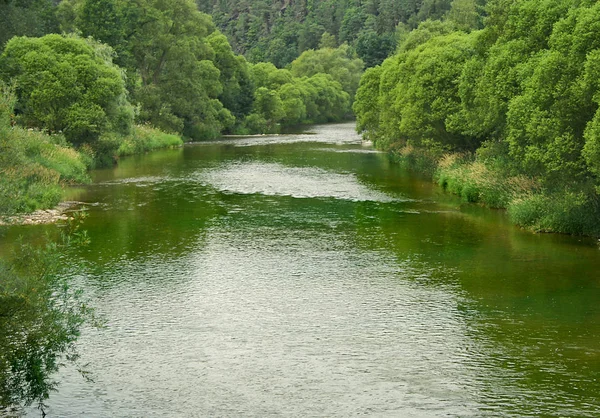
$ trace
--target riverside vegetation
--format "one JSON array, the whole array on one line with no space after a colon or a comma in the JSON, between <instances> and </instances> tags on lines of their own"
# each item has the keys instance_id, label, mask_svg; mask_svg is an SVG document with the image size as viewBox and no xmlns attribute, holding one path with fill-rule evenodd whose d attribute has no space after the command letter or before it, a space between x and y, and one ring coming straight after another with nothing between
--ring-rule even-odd
<instances>
[{"instance_id":1,"label":"riverside vegetation","mask_svg":"<svg viewBox=\"0 0 600 418\"><path fill-rule=\"evenodd\" d=\"M110 0L34 0L22 2L11 1L0 3L0 42L3 49L0 59L0 80L2 84L2 148L0 198L0 213L25 212L54 205L60 199L60 185L87 181L86 168L113 163L120 156L180 145L186 140L212 139L224 134L277 133L282 126L338 121L351 116L351 106L364 64L349 45L307 51L285 69L266 62L251 64L241 55L234 53L226 37L217 30L210 16L199 11L192 0L138 0L134 1Z\"/></svg>"},{"instance_id":2,"label":"riverside vegetation","mask_svg":"<svg viewBox=\"0 0 600 418\"><path fill-rule=\"evenodd\" d=\"M600 36L600 3L583 0L527 0L518 2L490 0L481 11L481 19L467 13L448 13L443 20L422 22L416 29L403 36L396 53L378 66L368 69L362 78L354 106L359 130L379 148L391 150L398 160L427 172L442 186L469 202L478 202L492 207L507 208L511 219L517 224L534 230L600 236L600 112L599 108Z\"/></svg>"}]
</instances>

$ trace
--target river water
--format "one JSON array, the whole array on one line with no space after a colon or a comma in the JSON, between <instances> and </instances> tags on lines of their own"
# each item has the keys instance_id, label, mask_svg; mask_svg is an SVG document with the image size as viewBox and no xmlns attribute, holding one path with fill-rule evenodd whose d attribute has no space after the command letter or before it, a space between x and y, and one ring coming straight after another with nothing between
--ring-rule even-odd
<instances>
[{"instance_id":1,"label":"river water","mask_svg":"<svg viewBox=\"0 0 600 418\"><path fill-rule=\"evenodd\" d=\"M70 191L70 198L88 203L89 215L84 224L93 242L81 251L72 274L107 322L103 330L86 330L81 339L82 361L93 374L94 382L86 382L70 367L59 373L60 389L48 400L50 417L284 417L600 416L600 250L595 240L555 235L535 235L511 226L504 213L466 204L389 162L388 157L361 143L352 124L314 126L311 134L228 139L123 159L118 167L94 172L94 184ZM5 240L17 234L38 234L47 227L12 227Z\"/></svg>"}]
</instances>

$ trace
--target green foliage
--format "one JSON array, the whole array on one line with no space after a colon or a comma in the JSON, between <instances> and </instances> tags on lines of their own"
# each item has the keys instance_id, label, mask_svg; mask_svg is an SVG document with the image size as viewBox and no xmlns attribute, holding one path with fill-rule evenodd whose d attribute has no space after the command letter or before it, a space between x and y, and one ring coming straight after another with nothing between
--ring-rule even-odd
<instances>
[{"instance_id":1,"label":"green foliage","mask_svg":"<svg viewBox=\"0 0 600 418\"><path fill-rule=\"evenodd\" d=\"M39 128L52 132L63 132L68 141L77 145L84 143L94 143L104 132L111 131L126 133L130 128L133 116L133 111L127 100L121 71L111 63L110 51L103 46L74 36L47 35L41 38L16 37L11 40L0 58L0 77L5 81L14 80L17 86L17 101L15 111L18 121L27 127Z\"/></svg>"},{"instance_id":2,"label":"green foliage","mask_svg":"<svg viewBox=\"0 0 600 418\"><path fill-rule=\"evenodd\" d=\"M259 63L251 66L251 74L253 83L256 87L253 111L244 121L245 126L248 131L254 133L277 132L279 125L290 125L337 121L341 120L346 117L350 109L349 95L342 88L341 84L333 79L329 74L317 73L311 76L296 77L287 69L277 69L272 63Z\"/></svg>"},{"instance_id":3,"label":"green foliage","mask_svg":"<svg viewBox=\"0 0 600 418\"><path fill-rule=\"evenodd\" d=\"M479 7L473 8L473 0L455 0L456 4L451 11L451 0L385 0L353 2L345 0L315 0L298 2L266 0L197 0L202 11L212 14L216 24L231 42L234 51L244 54L251 62L268 61L281 68L285 67L305 51L321 48L335 48L346 43L357 51L360 58L369 66L378 65L393 49L395 44L394 37L398 23L414 29L423 20L442 18L450 9L454 20L467 25L479 24L481 11ZM478 16L472 15L474 9Z\"/></svg>"},{"instance_id":4,"label":"green foliage","mask_svg":"<svg viewBox=\"0 0 600 418\"><path fill-rule=\"evenodd\" d=\"M149 126L139 125L134 127L132 134L124 138L123 139L116 153L118 156L122 156L140 154L154 150L164 148L176 147L183 145L182 139L176 135L165 133Z\"/></svg>"},{"instance_id":5,"label":"green foliage","mask_svg":"<svg viewBox=\"0 0 600 418\"><path fill-rule=\"evenodd\" d=\"M356 99L353 105L353 109L357 117L357 131L363 134L366 139L373 140L376 133L379 127L380 118L379 113L380 109L379 104L380 82L381 78L382 67L378 66L366 70L360 81L360 85L356 95Z\"/></svg>"},{"instance_id":6,"label":"green foliage","mask_svg":"<svg viewBox=\"0 0 600 418\"><path fill-rule=\"evenodd\" d=\"M73 289L64 274L62 258L69 249L87 243L86 235L76 230L76 224L72 223L57 242L48 242L40 247L21 244L11 258L0 261L0 352L0 407L27 406L35 403L43 411L45 401L58 385L53 376L66 361L76 363L78 358L76 341L84 324L95 322L93 312L86 304L80 292Z\"/></svg>"},{"instance_id":7,"label":"green foliage","mask_svg":"<svg viewBox=\"0 0 600 418\"><path fill-rule=\"evenodd\" d=\"M396 54L386 60L375 70L365 73L354 105L359 129L378 146L384 148L396 143L426 148L435 143L452 151L477 151L476 159L440 166L437 173L440 184L471 202L481 202L491 206L510 208L514 221L535 229L577 233L598 234L591 224L598 219L597 201L600 190L600 82L600 3L571 0L529 0L517 2L494 0L488 3L483 30L476 30L480 25L478 5L470 0L454 0L444 22L427 21L411 32L399 31L401 41Z\"/></svg>"},{"instance_id":8,"label":"green foliage","mask_svg":"<svg viewBox=\"0 0 600 418\"><path fill-rule=\"evenodd\" d=\"M600 225L598 221L600 214L600 206L598 200L587 192L579 190L565 190L557 192L531 195L513 202L508 207L509 215L512 221L517 224L537 232L556 232L583 235L600 236Z\"/></svg>"},{"instance_id":9,"label":"green foliage","mask_svg":"<svg viewBox=\"0 0 600 418\"><path fill-rule=\"evenodd\" d=\"M132 87L133 98L141 104L138 120L148 122L164 131L181 133L193 139L215 138L222 131L232 126L235 120L233 112L242 115L249 111L248 93L250 89L245 64L234 57L222 37L215 33L215 28L209 16L199 12L192 0L137 0L133 2L118 1L118 5L126 41L122 49L131 57L131 62L140 77L139 83ZM222 89L225 84L228 88L227 93ZM243 96L242 103L237 102ZM224 104L231 107L231 112Z\"/></svg>"},{"instance_id":10,"label":"green foliage","mask_svg":"<svg viewBox=\"0 0 600 418\"><path fill-rule=\"evenodd\" d=\"M41 208L53 207L58 203L62 195L62 185L70 183L84 183L89 181L86 164L82 156L68 146L65 141L58 136L49 136L37 131L30 131L19 128L14 128L0 133L0 214L11 214L21 212L28 212Z\"/></svg>"},{"instance_id":11,"label":"green foliage","mask_svg":"<svg viewBox=\"0 0 600 418\"><path fill-rule=\"evenodd\" d=\"M233 51L226 37L217 31L214 31L208 38L208 42L215 53L214 65L219 69L220 73L219 80L223 87L223 91L218 97L223 106L230 111L236 119L241 120L252 111L254 85L252 82L249 65L243 56L236 56Z\"/></svg>"},{"instance_id":12,"label":"green foliage","mask_svg":"<svg viewBox=\"0 0 600 418\"><path fill-rule=\"evenodd\" d=\"M58 20L56 14L56 6L57 2L50 0L2 0L0 3L0 52L8 40L15 36L31 36L35 37L58 32L59 30Z\"/></svg>"},{"instance_id":13,"label":"green foliage","mask_svg":"<svg viewBox=\"0 0 600 418\"><path fill-rule=\"evenodd\" d=\"M363 31L357 36L356 43L356 50L357 54L364 62L366 68L373 67L382 63L396 48L396 41L393 34L378 35L375 31L370 30L368 31Z\"/></svg>"},{"instance_id":14,"label":"green foliage","mask_svg":"<svg viewBox=\"0 0 600 418\"><path fill-rule=\"evenodd\" d=\"M353 99L359 84L364 65L361 59L345 44L336 49L328 48L306 51L291 63L291 71L294 77L312 76L318 74L329 74L336 81L341 84L344 91Z\"/></svg>"},{"instance_id":15,"label":"green foliage","mask_svg":"<svg viewBox=\"0 0 600 418\"><path fill-rule=\"evenodd\" d=\"M62 185L68 183L80 183L89 181L86 164L84 158L68 146L61 135L49 136L38 131L31 131L12 126L13 107L16 100L13 86L2 85L0 92L0 214L9 215L21 212L28 212L40 208L48 208L57 204L62 194Z\"/></svg>"}]
</instances>

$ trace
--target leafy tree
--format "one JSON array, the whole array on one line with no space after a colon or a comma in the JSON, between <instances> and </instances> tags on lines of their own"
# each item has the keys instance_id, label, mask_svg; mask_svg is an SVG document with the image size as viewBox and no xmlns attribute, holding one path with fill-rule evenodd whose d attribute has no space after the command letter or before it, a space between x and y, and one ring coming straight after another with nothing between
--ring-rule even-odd
<instances>
[{"instance_id":1,"label":"leafy tree","mask_svg":"<svg viewBox=\"0 0 600 418\"><path fill-rule=\"evenodd\" d=\"M272 63L259 63L251 66L252 79L256 87L266 87L269 89L274 90L287 83L292 82L292 74L289 70L276 68Z\"/></svg>"},{"instance_id":2,"label":"leafy tree","mask_svg":"<svg viewBox=\"0 0 600 418\"><path fill-rule=\"evenodd\" d=\"M95 143L103 133L113 131L127 134L131 127L133 116L132 109L126 98L126 92L121 71L113 64L111 58L112 52L108 47L73 36L47 35L41 38L16 37L10 41L0 59L0 77L6 81L13 79L17 85L17 103L16 108L17 120L25 126L39 128L52 132L62 131L67 139L74 144Z\"/></svg>"},{"instance_id":3,"label":"leafy tree","mask_svg":"<svg viewBox=\"0 0 600 418\"><path fill-rule=\"evenodd\" d=\"M337 46L337 42L334 35L332 35L327 32L323 32L323 33L320 39L318 46L319 49L328 48L336 48Z\"/></svg>"},{"instance_id":4,"label":"leafy tree","mask_svg":"<svg viewBox=\"0 0 600 418\"><path fill-rule=\"evenodd\" d=\"M253 113L260 115L266 122L266 127L267 131L271 131L279 121L285 117L285 111L280 97L277 91L271 90L264 87L259 87L255 92L254 111Z\"/></svg>"},{"instance_id":5,"label":"leafy tree","mask_svg":"<svg viewBox=\"0 0 600 418\"><path fill-rule=\"evenodd\" d=\"M354 41L363 28L367 17L362 9L355 7L351 7L346 10L344 16L340 29L339 36L340 42L345 42L349 43ZM335 45L329 47L335 47Z\"/></svg>"},{"instance_id":6,"label":"leafy tree","mask_svg":"<svg viewBox=\"0 0 600 418\"><path fill-rule=\"evenodd\" d=\"M236 119L242 119L251 112L252 108L254 87L250 73L249 65L243 56L236 56L232 50L230 45L225 36L216 30L207 39L209 44L215 53L214 65L220 70L219 80L224 89L218 97L223 106L230 111Z\"/></svg>"},{"instance_id":7,"label":"leafy tree","mask_svg":"<svg viewBox=\"0 0 600 418\"><path fill-rule=\"evenodd\" d=\"M78 26L81 31L83 36L92 36L100 41L108 44L116 49L123 44L125 33L120 14L116 0L83 0L79 14Z\"/></svg>"},{"instance_id":8,"label":"leafy tree","mask_svg":"<svg viewBox=\"0 0 600 418\"><path fill-rule=\"evenodd\" d=\"M458 149L475 149L478 143L473 143L470 138L454 131L451 125L452 118L460 109L460 101L456 81L461 74L462 66L473 55L472 38L459 32L448 35L433 38L424 44L408 52L404 63L400 68L400 80L394 92L396 96L395 107L402 116L399 122L399 130L403 138L412 139L417 141L432 140L452 146Z\"/></svg>"},{"instance_id":9,"label":"leafy tree","mask_svg":"<svg viewBox=\"0 0 600 418\"><path fill-rule=\"evenodd\" d=\"M141 105L140 118L168 131L182 132L187 136L195 139L212 138L234 123L234 117L217 98L223 93L219 69L214 65L215 53L208 40L208 36L214 32L215 28L209 16L198 11L195 4L190 0L134 0L123 5L123 14L127 18L128 48L134 60L141 79L140 85L134 95Z\"/></svg>"},{"instance_id":10,"label":"leafy tree","mask_svg":"<svg viewBox=\"0 0 600 418\"><path fill-rule=\"evenodd\" d=\"M355 55L346 44L336 49L328 48L305 51L301 56L292 62L291 67L291 72L295 77L312 76L318 74L329 74L335 81L339 82L344 90L353 98L359 84L364 65L362 60Z\"/></svg>"},{"instance_id":11,"label":"leafy tree","mask_svg":"<svg viewBox=\"0 0 600 418\"><path fill-rule=\"evenodd\" d=\"M379 35L374 31L370 30L361 32L358 36L356 46L357 55L363 60L367 68L381 64L396 48L396 42L394 36L390 34L383 35Z\"/></svg>"},{"instance_id":12,"label":"leafy tree","mask_svg":"<svg viewBox=\"0 0 600 418\"><path fill-rule=\"evenodd\" d=\"M371 140L376 139L376 133L378 129L380 121L379 106L380 83L381 79L382 67L378 66L367 69L361 78L360 86L356 94L355 101L352 108L357 116L357 131L363 134L366 139Z\"/></svg>"},{"instance_id":13,"label":"leafy tree","mask_svg":"<svg viewBox=\"0 0 600 418\"><path fill-rule=\"evenodd\" d=\"M197 0L201 10L212 15L217 26L228 37L234 51L245 55L250 62L269 61L281 68L287 65L305 51L320 48L335 48L346 42L352 47L357 47L360 35L364 32L373 32L368 36L363 38L363 48L367 38L372 45L375 35L379 37L377 59L381 63L383 51L387 49L389 40L393 39L397 26L403 24L412 29L418 26L420 22L429 19L441 19L451 8L452 0L371 0L359 1L337 0L286 1L274 0ZM472 0L457 0L452 18L466 20L471 24L473 19L480 19L481 10L476 8L477 16L472 16L470 6ZM327 43L318 44L325 32L332 36L327 38ZM474 0L481 2L476 5L481 6L487 0Z\"/></svg>"},{"instance_id":14,"label":"leafy tree","mask_svg":"<svg viewBox=\"0 0 600 418\"><path fill-rule=\"evenodd\" d=\"M453 0L450 9L446 15L446 19L451 20L456 25L457 29L468 31L474 29L481 29L481 17L478 8L477 0Z\"/></svg>"}]
</instances>

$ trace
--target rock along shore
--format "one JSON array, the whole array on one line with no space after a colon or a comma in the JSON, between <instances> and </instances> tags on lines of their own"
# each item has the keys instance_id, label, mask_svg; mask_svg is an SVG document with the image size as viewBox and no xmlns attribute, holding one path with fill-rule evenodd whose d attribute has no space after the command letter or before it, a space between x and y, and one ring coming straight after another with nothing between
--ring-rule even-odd
<instances>
[{"instance_id":1,"label":"rock along shore","mask_svg":"<svg viewBox=\"0 0 600 418\"><path fill-rule=\"evenodd\" d=\"M27 214L22 214L0 218L0 225L34 225L55 223L55 222L68 220L72 217L67 212L71 210L74 207L83 204L83 202L73 201L65 201L59 203L57 206L51 209L43 209Z\"/></svg>"}]
</instances>

